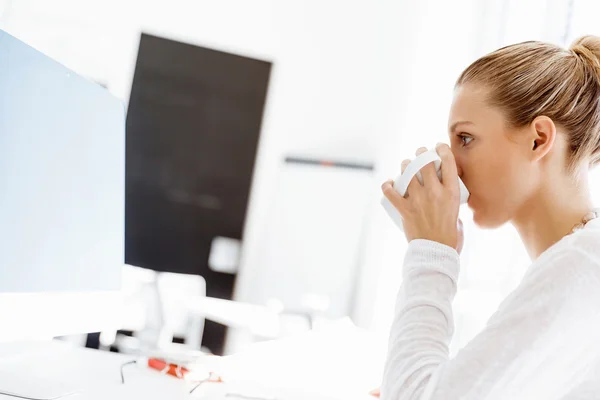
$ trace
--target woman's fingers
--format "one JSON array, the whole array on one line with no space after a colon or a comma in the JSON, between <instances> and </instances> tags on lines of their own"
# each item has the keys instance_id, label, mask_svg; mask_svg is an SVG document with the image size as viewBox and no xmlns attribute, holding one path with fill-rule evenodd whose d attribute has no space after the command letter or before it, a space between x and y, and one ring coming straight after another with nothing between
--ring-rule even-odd
<instances>
[{"instance_id":1,"label":"woman's fingers","mask_svg":"<svg viewBox=\"0 0 600 400\"><path fill-rule=\"evenodd\" d=\"M415 175L408 184L405 196L407 198L411 195L415 196L417 192L421 187L422 186ZM411 160L407 159L405 159L402 163L402 173L404 173L407 167L411 162Z\"/></svg>"},{"instance_id":2,"label":"woman's fingers","mask_svg":"<svg viewBox=\"0 0 600 400\"><path fill-rule=\"evenodd\" d=\"M406 159L402 161L401 166L401 173L403 174L408 166L411 162L411 160L410 159ZM409 197L408 192L408 185L405 193L403 197L408 198Z\"/></svg>"},{"instance_id":3,"label":"woman's fingers","mask_svg":"<svg viewBox=\"0 0 600 400\"><path fill-rule=\"evenodd\" d=\"M456 163L454 156L449 146L445 144L441 143L436 146L436 149L441 160L442 183L445 187L452 188L458 190L458 175Z\"/></svg>"},{"instance_id":4,"label":"woman's fingers","mask_svg":"<svg viewBox=\"0 0 600 400\"><path fill-rule=\"evenodd\" d=\"M439 184L439 179L436 172L434 163L430 161L430 163L424 166L420 171L424 186L430 186L430 187L434 185ZM427 147L422 147L417 150L416 155L418 156L428 151Z\"/></svg>"},{"instance_id":5,"label":"woman's fingers","mask_svg":"<svg viewBox=\"0 0 600 400\"><path fill-rule=\"evenodd\" d=\"M406 209L407 203L406 205L407 200L400 195L396 190L393 185L393 180L388 180L383 184L381 188L384 195L397 210L403 215Z\"/></svg>"},{"instance_id":6,"label":"woman's fingers","mask_svg":"<svg viewBox=\"0 0 600 400\"><path fill-rule=\"evenodd\" d=\"M429 150L425 147L420 147L416 150L415 154L416 156L420 156L419 155L424 153L428 151Z\"/></svg>"},{"instance_id":7,"label":"woman's fingers","mask_svg":"<svg viewBox=\"0 0 600 400\"><path fill-rule=\"evenodd\" d=\"M421 168L424 186L420 184L418 179L413 177L408 186L408 198L399 194L391 181L385 182L382 186L382 191L391 204L400 212L403 222L405 235L409 241L418 238L430 240L445 244L460 251L462 247L462 230L461 223L457 221L458 217L458 196L459 192L457 166L453 155L448 145L438 145L436 149L440 158L444 186L440 183L435 170L435 164L430 163ZM402 162L402 173L405 177L407 172L412 175L416 173L416 168L423 166L423 163L410 164L410 159ZM421 156L428 149L420 148L417 152L417 156ZM429 161L423 158L419 161ZM401 178L401 184L406 184Z\"/></svg>"},{"instance_id":8,"label":"woman's fingers","mask_svg":"<svg viewBox=\"0 0 600 400\"><path fill-rule=\"evenodd\" d=\"M411 160L407 159L406 159L402 161L401 166L401 172L404 173L404 170L405 172L407 166L410 164Z\"/></svg>"}]
</instances>

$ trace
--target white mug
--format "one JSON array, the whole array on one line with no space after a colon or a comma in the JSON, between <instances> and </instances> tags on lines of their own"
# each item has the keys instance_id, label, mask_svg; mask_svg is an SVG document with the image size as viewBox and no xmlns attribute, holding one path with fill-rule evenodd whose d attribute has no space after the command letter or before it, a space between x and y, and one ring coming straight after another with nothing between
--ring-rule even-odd
<instances>
[{"instance_id":1,"label":"white mug","mask_svg":"<svg viewBox=\"0 0 600 400\"><path fill-rule=\"evenodd\" d=\"M393 188L402 196L405 196L408 186L415 175L420 183L423 183L420 171L427 164L433 162L439 179L442 180L441 167L441 160L435 149L423 153L418 156L408 165L403 173L394 180ZM399 212L386 197L382 197L381 203L388 214L398 227L403 231L403 223L402 218ZM470 194L461 179L458 178L460 194L460 204L464 204L468 201Z\"/></svg>"}]
</instances>

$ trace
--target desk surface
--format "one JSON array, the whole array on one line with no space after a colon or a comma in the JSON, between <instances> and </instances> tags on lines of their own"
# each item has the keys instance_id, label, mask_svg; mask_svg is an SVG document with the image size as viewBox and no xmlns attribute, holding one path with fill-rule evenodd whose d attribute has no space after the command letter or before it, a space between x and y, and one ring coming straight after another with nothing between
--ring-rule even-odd
<instances>
[{"instance_id":1,"label":"desk surface","mask_svg":"<svg viewBox=\"0 0 600 400\"><path fill-rule=\"evenodd\" d=\"M191 384L146 368L133 365L124 367L125 384L121 383L120 373L121 365L136 358L125 355L76 347L71 344L57 341L52 342L18 345L0 345L0 374L27 374L27 384L34 385L41 380L59 384L63 383L74 387L78 393L64 398L66 400L123 400L128 399L159 400L190 400L194 399L211 400L223 400L227 398L223 389L215 386L208 392L200 389L190 395ZM321 396L313 393L309 394L298 388L274 391L258 388L250 381L246 381L234 387L231 393L244 394L251 397L234 396L239 399L314 400L341 400L328 396ZM16 398L0 395L0 400L16 400Z\"/></svg>"},{"instance_id":2,"label":"desk surface","mask_svg":"<svg viewBox=\"0 0 600 400\"><path fill-rule=\"evenodd\" d=\"M226 387L231 393L248 395L260 393L265 399L273 396L279 400L374 400L367 393L379 384L383 360L379 358L374 339L365 333L341 325L324 333L312 332L300 337L256 344L244 352L221 359L218 371L224 375L228 385L215 384L214 389ZM64 342L53 341L19 345L0 345L0 374L17 372L29 376L31 385L35 385L36 377L54 382L64 382L78 389L80 393L66 399L73 400L167 399L172 400L187 399L223 400L226 394L219 390L208 393L199 390L190 395L191 384L146 368L133 365L124 368L125 385L121 383L120 371L122 364L135 358L119 354L80 348ZM0 400L15 399L0 395ZM381 356L385 354L382 347Z\"/></svg>"},{"instance_id":3,"label":"desk surface","mask_svg":"<svg viewBox=\"0 0 600 400\"><path fill-rule=\"evenodd\" d=\"M53 341L24 344L8 344L0 345L0 373L5 372L12 374L27 374L30 385L35 385L37 377L75 387L79 393L68 397L69 400L105 399L109 398L114 400L141 398L145 400L160 399L192 399L187 385L180 380L167 376L162 376L158 372L131 365L124 369L125 384L121 383L120 370L122 364L135 358L123 355L95 350L79 348L65 342ZM0 395L1 400L14 398Z\"/></svg>"}]
</instances>

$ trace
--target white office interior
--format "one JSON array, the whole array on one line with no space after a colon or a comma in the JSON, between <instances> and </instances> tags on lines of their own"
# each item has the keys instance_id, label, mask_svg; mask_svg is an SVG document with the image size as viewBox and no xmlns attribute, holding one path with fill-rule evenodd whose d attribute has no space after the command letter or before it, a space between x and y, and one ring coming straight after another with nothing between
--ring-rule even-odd
<instances>
[{"instance_id":1,"label":"white office interior","mask_svg":"<svg viewBox=\"0 0 600 400\"><path fill-rule=\"evenodd\" d=\"M600 34L594 18L600 8L593 0L378 1L161 0L0 0L0 277L0 398L153 398L368 399L379 384L406 242L380 205L380 183L398 174L402 159L411 158L416 148L447 140L447 117L455 78L474 59L501 46L525 40L543 40L565 45L581 34ZM456 352L476 334L501 300L517 284L529 260L511 226L486 232L469 223L469 210L463 209L467 242L462 257L464 268L455 302L456 330L451 352ZM203 74L202 68L189 72L184 63L208 60L239 60L241 67L213 68L209 76L221 78L235 100L219 98L201 103L224 115L194 127L203 112L190 110L204 92L215 93L204 80L175 82L178 74ZM137 162L152 179L152 154L169 147L169 138L179 141L173 151L171 175L156 173L157 186L171 185L172 218L162 217L160 203L136 174L125 171ZM243 147L230 137L219 155L203 155L208 138L195 148L177 130L217 138L219 125L243 133L245 117L252 121L253 147ZM194 161L195 154L221 174L213 179L195 170L220 194L206 194L199 185L171 176ZM222 214L232 206L236 215L213 235L201 214L183 214L195 206ZM243 158L244 200L225 198L238 193L228 174L236 173L234 156ZM222 108L229 103L254 111L239 116ZM600 177L592 177L594 197L600 200ZM179 60L172 56L196 49L205 51ZM211 236L206 245L196 244L194 233ZM141 141L148 134L162 135L146 147ZM231 83L248 81L248 87L238 92ZM166 366L149 368L150 360L164 360ZM512 252L492 245L494 241L511 246ZM141 143L140 153L128 153L133 145ZM164 87L181 90L171 98ZM168 363L190 367L171 371ZM136 222L149 217L155 225Z\"/></svg>"}]
</instances>

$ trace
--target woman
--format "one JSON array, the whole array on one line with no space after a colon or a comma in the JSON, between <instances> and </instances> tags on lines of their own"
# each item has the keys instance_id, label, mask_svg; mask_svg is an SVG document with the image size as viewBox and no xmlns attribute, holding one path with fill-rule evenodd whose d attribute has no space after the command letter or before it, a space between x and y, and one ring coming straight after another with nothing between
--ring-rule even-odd
<instances>
[{"instance_id":1,"label":"woman","mask_svg":"<svg viewBox=\"0 0 600 400\"><path fill-rule=\"evenodd\" d=\"M403 279L390 336L388 355L381 391L381 399L596 399L600 398L600 220L591 203L588 185L588 171L600 158L600 37L586 36L576 41L569 50L541 42L527 42L505 47L481 58L468 67L458 79L449 118L450 145L437 145L442 162L442 183L438 179L431 163L422 170L423 186L414 178L404 199L394 190L392 180L383 184L382 191L403 216L405 233L409 243L403 266ZM452 304L459 272L462 229L458 223L459 195L457 176L461 177L471 194L469 204L478 227L493 228L510 221L516 228L532 260L522 282L503 302L482 331L451 360L448 356L448 347L453 331Z\"/></svg>"}]
</instances>

